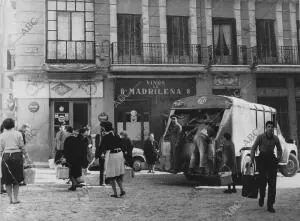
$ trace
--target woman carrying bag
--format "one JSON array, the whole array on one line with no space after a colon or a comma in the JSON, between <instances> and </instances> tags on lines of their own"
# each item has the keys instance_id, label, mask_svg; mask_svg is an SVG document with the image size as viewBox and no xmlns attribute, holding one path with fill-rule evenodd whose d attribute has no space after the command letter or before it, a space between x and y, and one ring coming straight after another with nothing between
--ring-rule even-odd
<instances>
[{"instance_id":1,"label":"woman carrying bag","mask_svg":"<svg viewBox=\"0 0 300 221\"><path fill-rule=\"evenodd\" d=\"M116 186L117 183L120 189L120 196L126 195L123 186L123 176L125 173L125 162L123 153L121 147L121 140L119 136L114 134L113 130L112 123L107 121L108 122L103 122L99 125L104 129L103 136L100 146L100 149L103 149L105 154L105 164L104 169L107 181L111 184L114 194L110 196L113 197L118 198L118 197Z\"/></svg>"},{"instance_id":2,"label":"woman carrying bag","mask_svg":"<svg viewBox=\"0 0 300 221\"><path fill-rule=\"evenodd\" d=\"M24 147L24 143L23 138L21 133L15 130L15 122L12 118L8 118L3 121L4 132L0 136L0 153L2 157L2 161L1 165L3 182L5 184L10 204L16 204L21 202L18 200L19 186L20 182L22 181L24 176L23 173L23 153L25 157L25 160L30 161L28 154Z\"/></svg>"}]
</instances>

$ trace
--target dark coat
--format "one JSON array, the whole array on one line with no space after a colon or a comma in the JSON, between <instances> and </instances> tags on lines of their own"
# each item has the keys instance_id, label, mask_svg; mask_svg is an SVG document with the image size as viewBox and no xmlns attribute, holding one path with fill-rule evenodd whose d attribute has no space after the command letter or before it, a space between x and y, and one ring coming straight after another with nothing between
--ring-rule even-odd
<instances>
[{"instance_id":1,"label":"dark coat","mask_svg":"<svg viewBox=\"0 0 300 221\"><path fill-rule=\"evenodd\" d=\"M124 154L125 160L127 165L131 167L132 167L133 162L132 157L133 145L130 139L128 138L121 138L121 148Z\"/></svg>"},{"instance_id":2,"label":"dark coat","mask_svg":"<svg viewBox=\"0 0 300 221\"><path fill-rule=\"evenodd\" d=\"M82 141L80 141L78 137L77 138L75 134L73 134L66 138L66 139L64 143L64 156L66 159L68 167L70 167L70 174L71 176L76 178L81 176L81 170L86 164L86 158L85 151L82 145Z\"/></svg>"},{"instance_id":3,"label":"dark coat","mask_svg":"<svg viewBox=\"0 0 300 221\"><path fill-rule=\"evenodd\" d=\"M153 141L153 146L152 144L150 140L151 139L147 139L145 142L144 147L144 154L146 158L147 163L150 164L155 164L157 160L159 148L158 143L155 141Z\"/></svg>"},{"instance_id":4,"label":"dark coat","mask_svg":"<svg viewBox=\"0 0 300 221\"><path fill-rule=\"evenodd\" d=\"M95 158L100 158L102 154L106 154L104 152L104 149L100 149L101 142L102 140L102 136L101 134L97 134L95 138L95 145L96 149L95 154Z\"/></svg>"},{"instance_id":5,"label":"dark coat","mask_svg":"<svg viewBox=\"0 0 300 221\"><path fill-rule=\"evenodd\" d=\"M82 155L82 166L83 168L87 168L88 164L89 164L88 157L88 148L89 142L88 138L87 138L80 134L79 133L77 137L78 139L78 143L79 143Z\"/></svg>"}]
</instances>

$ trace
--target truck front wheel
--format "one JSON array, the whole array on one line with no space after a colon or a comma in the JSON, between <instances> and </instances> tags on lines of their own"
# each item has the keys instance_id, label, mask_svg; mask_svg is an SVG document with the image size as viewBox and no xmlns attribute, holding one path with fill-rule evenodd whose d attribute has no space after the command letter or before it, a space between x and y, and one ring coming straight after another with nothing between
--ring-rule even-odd
<instances>
[{"instance_id":1,"label":"truck front wheel","mask_svg":"<svg viewBox=\"0 0 300 221\"><path fill-rule=\"evenodd\" d=\"M279 170L282 174L283 175L287 177L291 177L295 175L297 173L298 169L298 161L296 156L292 153L289 156L288 163L287 165L281 166L280 165Z\"/></svg>"}]
</instances>

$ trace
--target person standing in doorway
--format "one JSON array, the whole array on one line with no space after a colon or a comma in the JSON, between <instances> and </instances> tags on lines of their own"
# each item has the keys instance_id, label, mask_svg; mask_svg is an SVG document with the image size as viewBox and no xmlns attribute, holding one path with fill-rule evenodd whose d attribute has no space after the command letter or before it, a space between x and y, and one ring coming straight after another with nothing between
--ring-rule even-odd
<instances>
[{"instance_id":1,"label":"person standing in doorway","mask_svg":"<svg viewBox=\"0 0 300 221\"><path fill-rule=\"evenodd\" d=\"M101 186L105 186L105 179L104 170L105 158L105 154L104 149L100 149L100 145L102 140L104 129L100 126L100 129L98 134L96 134L95 141L96 150L95 153L95 158L98 159L99 159L100 175L99 184ZM102 112L103 113L100 113L98 118L100 122L100 125L101 125L102 122L108 122L108 116L106 113Z\"/></svg>"},{"instance_id":2,"label":"person standing in doorway","mask_svg":"<svg viewBox=\"0 0 300 221\"><path fill-rule=\"evenodd\" d=\"M157 141L155 141L155 138L153 133L150 133L149 137L145 142L144 148L144 152L146 160L147 163L149 168L148 169L148 173L155 173L155 165L157 160L159 149Z\"/></svg>"},{"instance_id":3,"label":"person standing in doorway","mask_svg":"<svg viewBox=\"0 0 300 221\"><path fill-rule=\"evenodd\" d=\"M166 135L166 139L169 140L170 140L171 148L171 154L170 152L171 158L171 171L169 172L176 172L177 166L177 147L179 143L180 139L181 131L182 131L182 127L178 122L178 116L176 115L172 115L171 118L171 122L168 131Z\"/></svg>"},{"instance_id":4,"label":"person standing in doorway","mask_svg":"<svg viewBox=\"0 0 300 221\"><path fill-rule=\"evenodd\" d=\"M25 148L24 147L24 143L22 135L20 132L15 130L15 122L12 118L8 118L3 121L4 132L0 136L0 155L3 156L1 164L2 173L2 177L8 194L10 203L15 204L21 203L18 198L19 190L19 183L24 179L23 168L23 154L26 160L31 161Z\"/></svg>"},{"instance_id":5,"label":"person standing in doorway","mask_svg":"<svg viewBox=\"0 0 300 221\"><path fill-rule=\"evenodd\" d=\"M258 135L252 147L251 152L251 163L253 164L255 156L255 152L259 146L259 155L257 159L257 166L259 173L259 178L260 182L259 187L260 192L259 205L261 208L264 204L264 200L266 189L266 185L268 184L267 210L272 213L276 213L273 205L275 203L276 193L276 185L278 164L282 156L282 148L280 142L278 138L274 133L274 123L271 121L267 121L265 127L266 125L266 132L262 134ZM277 158L274 154L274 149L276 145L277 151Z\"/></svg>"},{"instance_id":6,"label":"person standing in doorway","mask_svg":"<svg viewBox=\"0 0 300 221\"><path fill-rule=\"evenodd\" d=\"M61 158L62 158L64 150L64 141L66 138L67 137L65 125L62 123L60 126L59 130L56 134L55 139L55 146L53 151L54 161L56 164L60 163Z\"/></svg>"}]
</instances>

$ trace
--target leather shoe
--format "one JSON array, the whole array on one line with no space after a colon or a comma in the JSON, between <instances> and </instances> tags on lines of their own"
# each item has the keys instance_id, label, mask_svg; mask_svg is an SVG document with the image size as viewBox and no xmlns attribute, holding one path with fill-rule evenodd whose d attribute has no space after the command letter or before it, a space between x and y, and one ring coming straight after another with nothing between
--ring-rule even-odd
<instances>
[{"instance_id":1,"label":"leather shoe","mask_svg":"<svg viewBox=\"0 0 300 221\"><path fill-rule=\"evenodd\" d=\"M274 208L272 207L274 206L269 206L267 210L272 213L275 213L276 212Z\"/></svg>"},{"instance_id":2,"label":"leather shoe","mask_svg":"<svg viewBox=\"0 0 300 221\"><path fill-rule=\"evenodd\" d=\"M264 203L264 199L263 198L259 198L259 206L262 207L263 207Z\"/></svg>"}]
</instances>

